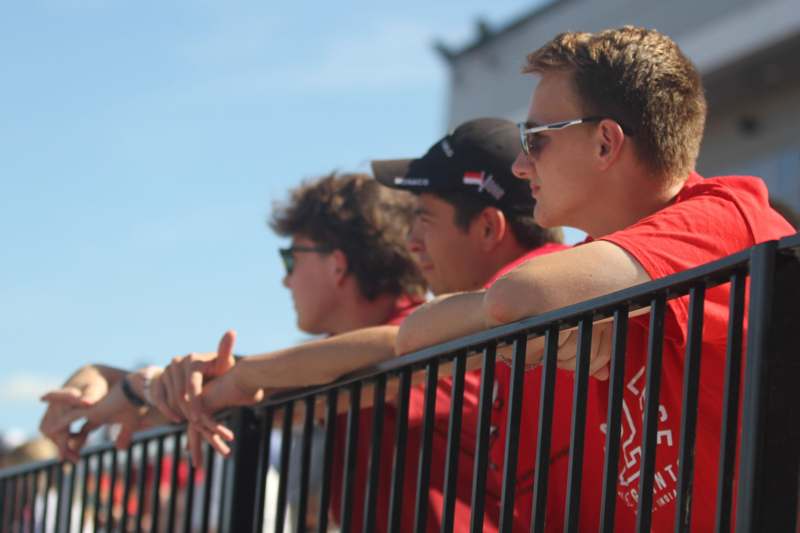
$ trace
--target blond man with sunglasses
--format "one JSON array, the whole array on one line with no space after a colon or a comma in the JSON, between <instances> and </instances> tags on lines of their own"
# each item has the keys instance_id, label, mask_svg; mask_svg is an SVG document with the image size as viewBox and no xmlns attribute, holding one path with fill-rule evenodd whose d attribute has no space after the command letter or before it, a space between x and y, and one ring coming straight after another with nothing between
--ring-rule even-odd
<instances>
[{"instance_id":1,"label":"blond man with sunglasses","mask_svg":"<svg viewBox=\"0 0 800 533\"><path fill-rule=\"evenodd\" d=\"M795 233L792 227L769 206L766 186L758 178L733 176L704 179L695 171L707 111L700 74L669 37L645 28L624 27L595 33L562 33L528 56L525 71L539 76L525 123L520 125L521 147L513 168L515 175L528 181L536 204L533 217L544 227L564 225L580 228L590 236L585 243L569 250L535 258L499 280L488 290L444 296L422 307L403 322L396 344L400 354L489 327L533 316L701 265L763 242ZM730 284L709 290L705 301L702 386L698 416L691 530L706 531L714 529L716 490L720 444L721 413ZM654 492L652 496L652 531L674 531L683 366L688 320L688 297L669 299L666 312ZM623 409L626 414L617 484L615 530L631 531L635 529L641 461L643 404L649 315L629 319ZM608 393L610 326L595 326L592 336L589 395L586 452L583 458L580 531L598 531L598 526ZM576 368L574 334L559 349L559 367ZM529 350L529 364L539 363L543 350ZM547 526L560 532L560 523L550 522Z\"/></svg>"}]
</instances>

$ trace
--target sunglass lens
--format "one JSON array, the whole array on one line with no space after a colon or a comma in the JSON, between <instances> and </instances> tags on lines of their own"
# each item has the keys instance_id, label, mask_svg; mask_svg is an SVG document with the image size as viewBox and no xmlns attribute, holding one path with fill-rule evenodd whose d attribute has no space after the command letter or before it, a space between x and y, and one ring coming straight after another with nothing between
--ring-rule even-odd
<instances>
[{"instance_id":1,"label":"sunglass lens","mask_svg":"<svg viewBox=\"0 0 800 533\"><path fill-rule=\"evenodd\" d=\"M287 275L290 275L292 273L294 265L294 257L292 251L288 249L280 249L280 255L284 265Z\"/></svg>"}]
</instances>

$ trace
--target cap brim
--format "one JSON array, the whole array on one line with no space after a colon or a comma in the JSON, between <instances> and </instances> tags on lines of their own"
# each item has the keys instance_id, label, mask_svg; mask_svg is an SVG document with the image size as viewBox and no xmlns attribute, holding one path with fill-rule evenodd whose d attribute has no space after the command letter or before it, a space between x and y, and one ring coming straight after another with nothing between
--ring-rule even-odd
<instances>
[{"instance_id":1,"label":"cap brim","mask_svg":"<svg viewBox=\"0 0 800 533\"><path fill-rule=\"evenodd\" d=\"M374 177L381 183L389 187L403 189L408 188L399 184L395 178L401 177L406 177L408 173L409 167L413 159L398 159L394 160L375 160L371 161L371 166Z\"/></svg>"}]
</instances>

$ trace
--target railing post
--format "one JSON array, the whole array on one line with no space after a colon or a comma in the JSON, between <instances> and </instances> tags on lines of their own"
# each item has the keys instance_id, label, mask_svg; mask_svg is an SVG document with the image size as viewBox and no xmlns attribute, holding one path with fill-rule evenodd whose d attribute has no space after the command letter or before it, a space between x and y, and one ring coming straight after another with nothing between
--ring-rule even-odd
<instances>
[{"instance_id":1,"label":"railing post","mask_svg":"<svg viewBox=\"0 0 800 533\"><path fill-rule=\"evenodd\" d=\"M232 462L229 468L225 469L225 474L228 478L223 485L229 488L223 495L222 507L221 512L225 514L222 524L222 533L242 533L254 531L254 513L258 470L259 436L259 430L256 416L253 410L249 408L239 408L232 417L232 429L235 435L232 452L227 460Z\"/></svg>"},{"instance_id":2,"label":"railing post","mask_svg":"<svg viewBox=\"0 0 800 533\"><path fill-rule=\"evenodd\" d=\"M777 242L767 242L752 249L750 299L743 407L742 432L736 524L737 532L768 531L795 531L797 526L798 500L798 451L800 447L800 359L797 354L800 343L800 323L798 309L800 301L800 257L797 250L778 251Z\"/></svg>"}]
</instances>

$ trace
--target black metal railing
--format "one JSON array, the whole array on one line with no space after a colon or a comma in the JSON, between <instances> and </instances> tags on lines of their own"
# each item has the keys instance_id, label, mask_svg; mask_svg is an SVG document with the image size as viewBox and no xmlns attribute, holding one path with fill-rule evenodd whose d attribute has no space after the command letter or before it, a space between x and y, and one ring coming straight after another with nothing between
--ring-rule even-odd
<instances>
[{"instance_id":1,"label":"black metal railing","mask_svg":"<svg viewBox=\"0 0 800 533\"><path fill-rule=\"evenodd\" d=\"M166 427L138 434L129 450L118 452L105 445L84 450L79 464L47 462L0 471L0 531L282 531L289 524L297 531L330 529L333 494L339 492L339 527L346 532L359 522L364 530L402 531L403 517L413 509L415 531L426 531L432 468L443 469L441 531L452 531L455 509L465 372L479 366L482 372L471 484L470 530L481 531L484 526L493 378L499 351L511 348L511 385L506 400L508 411L498 526L502 532L515 529L516 480L521 443L526 436L520 434L526 351L531 338L544 337L539 419L532 495L531 531L545 531L550 451L559 332L577 327L578 334L567 483L563 505L565 531L579 530L592 332L599 321L612 320L609 402L600 505L600 528L614 532L628 326L631 313L649 308L649 331L643 415L643 441L637 505L637 531L651 530L665 312L669 300L688 296L689 321L684 356L675 531L689 531L693 506L715 504L717 531L762 531L795 531L798 523L798 457L800 445L800 234L779 241L765 243L707 265L579 304L434 346L359 372L328 385L283 393L254 409L237 409L225 415L237 434L231 457L223 461L206 447L204 466L194 469L186 460L181 427ZM729 311L716 502L697 502L692 498L705 306L708 290L730 283ZM437 382L445 377L452 378L445 464L431 464ZM423 421L418 431L419 449L410 448L409 397L412 387L424 387ZM355 501L358 461L368 462L363 501ZM390 494L389 514L379 516L376 504L381 489ZM418 454L416 479L406 479L405 471L412 454ZM397 413L395 427L384 426L387 401ZM402 501L406 483L416 483L416 501ZM335 462L342 463L342 486L332 486ZM370 416L369 436L359 434L359 417ZM381 449L391 446L391 467L382 460ZM336 447L337 434L347 436L344 450ZM323 440L321 449L314 450L315 434ZM320 464L313 483L315 460Z\"/></svg>"}]
</instances>

